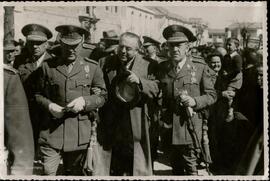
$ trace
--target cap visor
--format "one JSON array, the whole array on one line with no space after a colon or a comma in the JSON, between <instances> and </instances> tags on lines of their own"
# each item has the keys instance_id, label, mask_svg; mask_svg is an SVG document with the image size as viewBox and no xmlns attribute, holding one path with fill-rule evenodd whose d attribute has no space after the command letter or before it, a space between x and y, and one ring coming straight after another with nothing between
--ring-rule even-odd
<instances>
[{"instance_id":1,"label":"cap visor","mask_svg":"<svg viewBox=\"0 0 270 181\"><path fill-rule=\"evenodd\" d=\"M148 42L146 43L144 43L143 46L149 46L154 44Z\"/></svg>"},{"instance_id":2,"label":"cap visor","mask_svg":"<svg viewBox=\"0 0 270 181\"><path fill-rule=\"evenodd\" d=\"M15 50L15 47L11 46L8 46L3 48L5 49L3 50L8 51Z\"/></svg>"},{"instance_id":3,"label":"cap visor","mask_svg":"<svg viewBox=\"0 0 270 181\"><path fill-rule=\"evenodd\" d=\"M28 40L26 41L47 41L47 38L42 36L34 35L28 35L26 39Z\"/></svg>"},{"instance_id":4,"label":"cap visor","mask_svg":"<svg viewBox=\"0 0 270 181\"><path fill-rule=\"evenodd\" d=\"M82 38L80 39L75 40L73 39L69 39L63 38L61 39L60 39L62 43L69 45L76 45L82 42Z\"/></svg>"},{"instance_id":5,"label":"cap visor","mask_svg":"<svg viewBox=\"0 0 270 181\"><path fill-rule=\"evenodd\" d=\"M188 39L183 37L184 38L180 38L178 37L176 38L170 38L166 41L169 42L188 42Z\"/></svg>"}]
</instances>

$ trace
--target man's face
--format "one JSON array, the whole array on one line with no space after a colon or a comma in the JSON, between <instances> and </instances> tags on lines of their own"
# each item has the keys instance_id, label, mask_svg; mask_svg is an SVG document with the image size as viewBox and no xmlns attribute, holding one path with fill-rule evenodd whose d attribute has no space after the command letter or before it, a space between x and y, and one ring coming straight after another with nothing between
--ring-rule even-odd
<instances>
[{"instance_id":1,"label":"man's face","mask_svg":"<svg viewBox=\"0 0 270 181\"><path fill-rule=\"evenodd\" d=\"M46 41L27 41L27 46L28 50L32 56L36 57L37 58L41 57L46 51L46 50L48 47L48 42Z\"/></svg>"},{"instance_id":2,"label":"man's face","mask_svg":"<svg viewBox=\"0 0 270 181\"><path fill-rule=\"evenodd\" d=\"M137 40L134 38L126 36L127 37L122 37L119 42L118 51L118 55L120 59L122 62L126 62L131 60L135 57L138 52L139 47L138 44Z\"/></svg>"},{"instance_id":3,"label":"man's face","mask_svg":"<svg viewBox=\"0 0 270 181\"><path fill-rule=\"evenodd\" d=\"M147 56L150 57L155 55L156 53L156 47L153 45L147 45L149 46L144 46L146 53Z\"/></svg>"},{"instance_id":4,"label":"man's face","mask_svg":"<svg viewBox=\"0 0 270 181\"><path fill-rule=\"evenodd\" d=\"M15 47L15 51L14 52L15 56L17 56L21 54L21 46L19 45Z\"/></svg>"},{"instance_id":5,"label":"man's face","mask_svg":"<svg viewBox=\"0 0 270 181\"><path fill-rule=\"evenodd\" d=\"M4 53L5 55L4 56L5 60L4 58L5 61L3 62L10 64L8 63L12 63L15 59L15 57L14 50L5 50Z\"/></svg>"},{"instance_id":6,"label":"man's face","mask_svg":"<svg viewBox=\"0 0 270 181\"><path fill-rule=\"evenodd\" d=\"M237 49L237 48L234 42L233 41L229 41L226 46L227 46L227 50L230 54L231 53Z\"/></svg>"},{"instance_id":7,"label":"man's face","mask_svg":"<svg viewBox=\"0 0 270 181\"><path fill-rule=\"evenodd\" d=\"M63 58L68 61L71 62L75 61L75 60L77 57L77 53L79 49L80 45L79 47L80 44L72 45L65 44L61 42L62 55L62 59Z\"/></svg>"},{"instance_id":8,"label":"man's face","mask_svg":"<svg viewBox=\"0 0 270 181\"><path fill-rule=\"evenodd\" d=\"M214 56L211 58L210 65L211 69L215 71L217 73L220 71L221 67L222 63L221 65L221 60L219 56Z\"/></svg>"},{"instance_id":9,"label":"man's face","mask_svg":"<svg viewBox=\"0 0 270 181\"><path fill-rule=\"evenodd\" d=\"M168 45L170 58L177 63L177 62L181 62L186 56L186 54L188 50L188 43L186 42L169 42Z\"/></svg>"}]
</instances>

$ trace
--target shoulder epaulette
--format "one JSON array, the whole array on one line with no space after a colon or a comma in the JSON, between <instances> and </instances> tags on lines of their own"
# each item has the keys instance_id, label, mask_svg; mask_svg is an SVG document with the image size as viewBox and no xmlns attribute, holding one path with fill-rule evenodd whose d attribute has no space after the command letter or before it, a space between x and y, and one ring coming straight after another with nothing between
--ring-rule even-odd
<instances>
[{"instance_id":1,"label":"shoulder epaulette","mask_svg":"<svg viewBox=\"0 0 270 181\"><path fill-rule=\"evenodd\" d=\"M193 55L191 56L192 62L197 63L206 64L205 60L200 56L195 56Z\"/></svg>"},{"instance_id":2,"label":"shoulder epaulette","mask_svg":"<svg viewBox=\"0 0 270 181\"><path fill-rule=\"evenodd\" d=\"M84 56L84 60L88 62L92 63L96 65L98 65L98 62L89 58L85 57Z\"/></svg>"},{"instance_id":3,"label":"shoulder epaulette","mask_svg":"<svg viewBox=\"0 0 270 181\"><path fill-rule=\"evenodd\" d=\"M84 48L88 49L92 49L92 50L96 48L96 46L92 44L87 43L83 43L82 46Z\"/></svg>"},{"instance_id":4,"label":"shoulder epaulette","mask_svg":"<svg viewBox=\"0 0 270 181\"><path fill-rule=\"evenodd\" d=\"M6 70L15 74L19 73L18 72L16 69L8 65L4 64L4 70Z\"/></svg>"}]
</instances>

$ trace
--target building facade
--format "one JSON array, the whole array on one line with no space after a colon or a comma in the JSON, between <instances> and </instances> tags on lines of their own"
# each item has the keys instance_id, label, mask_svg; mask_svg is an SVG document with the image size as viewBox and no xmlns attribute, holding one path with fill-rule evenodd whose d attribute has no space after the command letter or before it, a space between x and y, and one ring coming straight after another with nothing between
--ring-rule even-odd
<instances>
[{"instance_id":1,"label":"building facade","mask_svg":"<svg viewBox=\"0 0 270 181\"><path fill-rule=\"evenodd\" d=\"M66 6L64 7L56 6L58 7L24 6L15 7L14 12L15 34L15 40L24 39L23 35L20 33L23 26L29 23L36 23L41 24L49 28L53 33L53 37L50 41L55 41L57 34L54 29L57 26L63 24L71 24L80 26L79 15L90 15L94 13L99 20L96 24L94 32L91 34L94 43L99 42L103 35L103 31L111 30L115 30L118 35L127 31L133 32L141 36L149 36L163 43L165 40L162 35L163 29L169 25L174 24L182 25L190 29L196 35L196 28L192 22L176 14L171 13L163 7L137 6L84 6L70 7Z\"/></svg>"}]
</instances>

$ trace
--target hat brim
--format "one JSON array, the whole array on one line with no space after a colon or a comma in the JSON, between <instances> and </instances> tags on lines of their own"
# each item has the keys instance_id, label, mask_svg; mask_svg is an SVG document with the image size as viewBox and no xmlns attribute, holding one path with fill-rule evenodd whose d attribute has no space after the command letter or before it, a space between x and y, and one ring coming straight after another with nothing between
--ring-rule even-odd
<instances>
[{"instance_id":1,"label":"hat brim","mask_svg":"<svg viewBox=\"0 0 270 181\"><path fill-rule=\"evenodd\" d=\"M139 95L139 89L137 84L135 83L130 83L125 80L120 82L119 82L115 89L117 98L122 102L125 103L134 103L134 101L138 100Z\"/></svg>"},{"instance_id":2,"label":"hat brim","mask_svg":"<svg viewBox=\"0 0 270 181\"><path fill-rule=\"evenodd\" d=\"M182 37L171 37L173 38L168 38L167 42L170 42L168 43L173 42L171 43L176 42L189 42L188 38Z\"/></svg>"},{"instance_id":3,"label":"hat brim","mask_svg":"<svg viewBox=\"0 0 270 181\"><path fill-rule=\"evenodd\" d=\"M113 51L118 48L118 45L113 45L104 50L106 53L109 53Z\"/></svg>"},{"instance_id":4,"label":"hat brim","mask_svg":"<svg viewBox=\"0 0 270 181\"><path fill-rule=\"evenodd\" d=\"M48 40L47 38L42 36L36 35L28 35L26 39L28 41L44 41L44 42Z\"/></svg>"},{"instance_id":5,"label":"hat brim","mask_svg":"<svg viewBox=\"0 0 270 181\"><path fill-rule=\"evenodd\" d=\"M106 41L115 41L119 42L119 38L117 37L113 38L102 38L99 40Z\"/></svg>"},{"instance_id":6,"label":"hat brim","mask_svg":"<svg viewBox=\"0 0 270 181\"><path fill-rule=\"evenodd\" d=\"M10 51L15 50L15 46L5 46L4 49L4 51Z\"/></svg>"},{"instance_id":7,"label":"hat brim","mask_svg":"<svg viewBox=\"0 0 270 181\"><path fill-rule=\"evenodd\" d=\"M65 44L70 45L77 45L81 43L82 42L82 38L74 40L75 39L61 38L60 41Z\"/></svg>"},{"instance_id":8,"label":"hat brim","mask_svg":"<svg viewBox=\"0 0 270 181\"><path fill-rule=\"evenodd\" d=\"M152 45L155 45L152 43L148 42L143 44L144 47Z\"/></svg>"}]
</instances>

